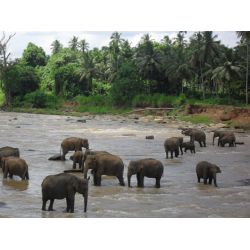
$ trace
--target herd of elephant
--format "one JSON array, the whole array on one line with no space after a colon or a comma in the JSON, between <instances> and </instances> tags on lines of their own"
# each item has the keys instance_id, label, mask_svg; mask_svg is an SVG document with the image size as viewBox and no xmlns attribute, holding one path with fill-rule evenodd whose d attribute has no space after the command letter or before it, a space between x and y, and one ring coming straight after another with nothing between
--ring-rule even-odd
<instances>
[{"instance_id":1,"label":"herd of elephant","mask_svg":"<svg viewBox=\"0 0 250 250\"><path fill-rule=\"evenodd\" d=\"M65 155L70 151L76 151L70 158L73 162L73 169L76 169L76 164L79 164L79 169L84 174L84 178L80 178L74 175L67 173L62 173L45 177L42 183L42 210L46 210L46 203L50 199L49 211L53 211L53 204L55 199L66 199L67 206L66 211L73 213L74 207L75 193L77 192L83 195L84 199L84 212L87 212L88 188L89 176L87 179L87 173L90 168L95 186L101 186L101 175L116 176L121 186L125 186L123 175L124 169L124 165L122 159L105 151L97 151L89 150L89 144L88 139L84 139L76 137L71 137L64 140L61 145L62 153L61 160L66 160ZM130 182L132 174L137 176L137 186L143 188L144 186L144 177L152 178L156 179L155 187L160 189L160 182L164 168L161 161L151 158L148 158L135 161L130 161L128 168L127 175L128 187L131 187ZM0 168L2 166L3 178L7 178L8 174L11 179L15 174L24 180L29 178L28 166L24 159L20 158L20 153L18 148L4 147L0 149ZM201 147L206 147L206 136L203 131L189 128L190 129L182 129L182 134L190 137L190 142L183 142L183 137L172 137L165 140L164 146L167 159L169 151L172 159L174 153L177 158L180 150L183 156L182 148L186 148L184 152L188 150L195 154L195 148L194 141L198 141ZM202 177L206 185L209 178L209 185L214 181L214 184L217 188L216 178L216 174L221 172L219 167L206 161L202 161L196 165L196 170L198 183ZM214 132L213 139L214 146L214 139L218 136L218 145L224 146L227 142L230 146L236 146L234 133L230 131L220 131ZM84 153L82 147L86 149Z\"/></svg>"}]
</instances>

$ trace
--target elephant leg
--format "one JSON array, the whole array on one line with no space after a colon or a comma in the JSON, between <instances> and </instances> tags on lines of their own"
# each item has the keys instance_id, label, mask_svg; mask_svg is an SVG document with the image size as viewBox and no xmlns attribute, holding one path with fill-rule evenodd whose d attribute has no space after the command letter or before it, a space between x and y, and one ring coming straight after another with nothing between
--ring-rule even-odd
<instances>
[{"instance_id":1,"label":"elephant leg","mask_svg":"<svg viewBox=\"0 0 250 250\"><path fill-rule=\"evenodd\" d=\"M173 151L169 151L171 152L171 159L173 159Z\"/></svg>"},{"instance_id":2,"label":"elephant leg","mask_svg":"<svg viewBox=\"0 0 250 250\"><path fill-rule=\"evenodd\" d=\"M204 140L203 145L204 143L204 147L206 147L206 142Z\"/></svg>"},{"instance_id":3,"label":"elephant leg","mask_svg":"<svg viewBox=\"0 0 250 250\"><path fill-rule=\"evenodd\" d=\"M28 170L25 175L26 179L29 179L29 175Z\"/></svg>"},{"instance_id":4,"label":"elephant leg","mask_svg":"<svg viewBox=\"0 0 250 250\"><path fill-rule=\"evenodd\" d=\"M101 186L101 175L97 175L99 176L96 176L97 184L97 186Z\"/></svg>"},{"instance_id":5,"label":"elephant leg","mask_svg":"<svg viewBox=\"0 0 250 250\"><path fill-rule=\"evenodd\" d=\"M144 177L141 173L140 175L140 187L143 188L144 188Z\"/></svg>"},{"instance_id":6,"label":"elephant leg","mask_svg":"<svg viewBox=\"0 0 250 250\"><path fill-rule=\"evenodd\" d=\"M199 182L200 184L200 178L197 173L198 184Z\"/></svg>"},{"instance_id":7,"label":"elephant leg","mask_svg":"<svg viewBox=\"0 0 250 250\"><path fill-rule=\"evenodd\" d=\"M93 174L94 184L95 185L97 185L97 178L96 174Z\"/></svg>"},{"instance_id":8,"label":"elephant leg","mask_svg":"<svg viewBox=\"0 0 250 250\"><path fill-rule=\"evenodd\" d=\"M200 147L203 147L201 143L201 141L199 141Z\"/></svg>"},{"instance_id":9,"label":"elephant leg","mask_svg":"<svg viewBox=\"0 0 250 250\"><path fill-rule=\"evenodd\" d=\"M63 149L63 155L61 156L61 160L64 161L67 159L65 157L68 152L66 149Z\"/></svg>"},{"instance_id":10,"label":"elephant leg","mask_svg":"<svg viewBox=\"0 0 250 250\"><path fill-rule=\"evenodd\" d=\"M10 173L9 176L11 178L13 178L13 174ZM22 178L22 177L21 176L21 178Z\"/></svg>"},{"instance_id":11,"label":"elephant leg","mask_svg":"<svg viewBox=\"0 0 250 250\"><path fill-rule=\"evenodd\" d=\"M157 177L156 180L155 188L156 186L156 188L160 188L160 181L161 177Z\"/></svg>"},{"instance_id":12,"label":"elephant leg","mask_svg":"<svg viewBox=\"0 0 250 250\"><path fill-rule=\"evenodd\" d=\"M175 157L177 158L179 154L178 149L176 149L175 152Z\"/></svg>"},{"instance_id":13,"label":"elephant leg","mask_svg":"<svg viewBox=\"0 0 250 250\"><path fill-rule=\"evenodd\" d=\"M207 178L204 178L204 183L206 186L207 182Z\"/></svg>"},{"instance_id":14,"label":"elephant leg","mask_svg":"<svg viewBox=\"0 0 250 250\"><path fill-rule=\"evenodd\" d=\"M137 187L140 187L140 175L141 174L137 173Z\"/></svg>"},{"instance_id":15,"label":"elephant leg","mask_svg":"<svg viewBox=\"0 0 250 250\"><path fill-rule=\"evenodd\" d=\"M214 179L214 184L217 188L218 187L216 181L216 179Z\"/></svg>"},{"instance_id":16,"label":"elephant leg","mask_svg":"<svg viewBox=\"0 0 250 250\"><path fill-rule=\"evenodd\" d=\"M209 183L211 186L212 181L212 177L209 177Z\"/></svg>"},{"instance_id":17,"label":"elephant leg","mask_svg":"<svg viewBox=\"0 0 250 250\"><path fill-rule=\"evenodd\" d=\"M120 174L116 176L118 179L121 186L125 186L124 179L122 175L123 174Z\"/></svg>"},{"instance_id":18,"label":"elephant leg","mask_svg":"<svg viewBox=\"0 0 250 250\"><path fill-rule=\"evenodd\" d=\"M53 208L54 199L50 199L50 204L48 210L49 211L54 211Z\"/></svg>"},{"instance_id":19,"label":"elephant leg","mask_svg":"<svg viewBox=\"0 0 250 250\"><path fill-rule=\"evenodd\" d=\"M74 199L70 199L70 213L74 213L74 204L75 200Z\"/></svg>"},{"instance_id":20,"label":"elephant leg","mask_svg":"<svg viewBox=\"0 0 250 250\"><path fill-rule=\"evenodd\" d=\"M76 162L74 160L73 165L73 169L76 169Z\"/></svg>"},{"instance_id":21,"label":"elephant leg","mask_svg":"<svg viewBox=\"0 0 250 250\"><path fill-rule=\"evenodd\" d=\"M168 150L166 150L166 157L168 160Z\"/></svg>"},{"instance_id":22,"label":"elephant leg","mask_svg":"<svg viewBox=\"0 0 250 250\"><path fill-rule=\"evenodd\" d=\"M79 165L79 169L82 169L82 163L80 161Z\"/></svg>"},{"instance_id":23,"label":"elephant leg","mask_svg":"<svg viewBox=\"0 0 250 250\"><path fill-rule=\"evenodd\" d=\"M66 212L68 213L70 209L70 202L69 198L66 197L66 201L67 205Z\"/></svg>"},{"instance_id":24,"label":"elephant leg","mask_svg":"<svg viewBox=\"0 0 250 250\"><path fill-rule=\"evenodd\" d=\"M43 203L42 208L43 211L46 211L46 204L48 199L43 199Z\"/></svg>"},{"instance_id":25,"label":"elephant leg","mask_svg":"<svg viewBox=\"0 0 250 250\"><path fill-rule=\"evenodd\" d=\"M187 150L186 146L184 152L186 153Z\"/></svg>"}]
</instances>

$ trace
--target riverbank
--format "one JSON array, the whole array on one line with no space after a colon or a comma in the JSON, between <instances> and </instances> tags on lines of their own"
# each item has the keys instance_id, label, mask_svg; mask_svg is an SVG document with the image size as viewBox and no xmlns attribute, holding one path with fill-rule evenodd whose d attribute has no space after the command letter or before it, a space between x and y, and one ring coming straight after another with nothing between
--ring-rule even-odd
<instances>
[{"instance_id":1,"label":"riverbank","mask_svg":"<svg viewBox=\"0 0 250 250\"><path fill-rule=\"evenodd\" d=\"M121 109L113 109L113 114L96 114L88 112L81 112L75 110L80 105L75 102L63 102L61 108L53 109L17 108L9 107L2 110L4 111L25 113L42 114L55 115L74 116L79 118L79 122L84 121L86 117L89 119L100 119L118 121L122 123L128 120L133 121L136 123L151 123L179 125L181 127L189 127L202 128L207 130L224 129L228 129L240 131L250 131L250 108L242 108L230 106L202 105L195 105L187 104L183 109L159 108L153 108L149 107L139 108L135 108L128 112L121 113Z\"/></svg>"}]
</instances>

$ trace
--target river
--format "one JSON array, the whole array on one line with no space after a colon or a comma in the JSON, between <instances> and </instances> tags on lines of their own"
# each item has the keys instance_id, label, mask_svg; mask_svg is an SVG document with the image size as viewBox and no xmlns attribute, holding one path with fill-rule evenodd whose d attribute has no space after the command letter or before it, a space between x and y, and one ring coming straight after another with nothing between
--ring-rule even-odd
<instances>
[{"instance_id":1,"label":"river","mask_svg":"<svg viewBox=\"0 0 250 250\"><path fill-rule=\"evenodd\" d=\"M160 124L151 122L146 123L139 120L126 119L122 121L109 118L98 117L91 119L87 119L86 123L76 122L82 118L54 115L46 115L4 112L0 112L0 147L7 146L20 148L20 157L26 161L29 167L29 173L30 179L23 181L18 177L3 179L3 173L0 169L0 217L21 218L168 218L240 218L250 218L250 187L247 182L250 178L249 153L250 133L236 133L236 141L241 141L245 143L236 147L217 147L217 141L212 147L212 139L213 133L206 132L207 140L207 147L203 148L195 141L196 153L191 155L190 150L177 158L171 159L165 159L164 141L168 138L174 136L182 136L177 123ZM48 158L59 153L61 143L65 138L74 136L88 139L91 150L104 150L121 157L125 165L124 174L125 187L120 186L116 177L102 176L102 187L93 186L93 179L90 173L89 194L87 213L83 213L84 203L82 195L76 193L75 200L75 213L66 213L66 200L55 200L53 212L41 211L42 205L41 183L47 175L57 174L71 168L73 164L69 157L75 152L69 152L66 156L67 161L49 161ZM154 188L155 179L145 178L144 182L145 188L136 188L136 175L132 176L131 181L132 188L127 187L127 166L131 160L137 160L143 158L154 158L161 161L164 166L164 174L161 180L161 189ZM201 161L208 161L219 166L222 173L217 174L218 189L213 185L206 185L197 182L195 166ZM145 140L146 135L154 135L154 140ZM188 141L190 137L184 136L184 141ZM80 173L76 173L80 177L84 176ZM127 137L123 134L133 134Z\"/></svg>"}]
</instances>

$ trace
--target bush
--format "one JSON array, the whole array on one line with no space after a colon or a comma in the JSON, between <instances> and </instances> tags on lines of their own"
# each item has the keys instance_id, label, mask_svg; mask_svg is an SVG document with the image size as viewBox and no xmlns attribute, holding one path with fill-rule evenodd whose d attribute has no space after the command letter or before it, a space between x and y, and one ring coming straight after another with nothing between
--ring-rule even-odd
<instances>
[{"instance_id":1,"label":"bush","mask_svg":"<svg viewBox=\"0 0 250 250\"><path fill-rule=\"evenodd\" d=\"M38 90L36 91L25 95L24 100L27 102L31 103L34 106L32 107L38 108L42 108L46 107L47 98L46 93L45 93L40 90Z\"/></svg>"}]
</instances>

